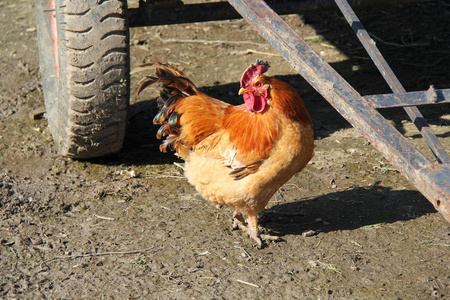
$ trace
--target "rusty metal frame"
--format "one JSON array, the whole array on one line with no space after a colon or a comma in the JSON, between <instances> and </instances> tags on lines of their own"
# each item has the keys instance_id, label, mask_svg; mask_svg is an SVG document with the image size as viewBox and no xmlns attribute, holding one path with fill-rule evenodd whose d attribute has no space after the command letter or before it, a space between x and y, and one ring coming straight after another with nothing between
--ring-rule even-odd
<instances>
[{"instance_id":1,"label":"rusty metal frame","mask_svg":"<svg viewBox=\"0 0 450 300\"><path fill-rule=\"evenodd\" d=\"M336 3L351 27L375 64L379 71L394 93L406 93L406 91L390 67L387 63L369 35L346 0L335 0ZM416 106L405 106L404 109L417 128L425 139L435 157L439 163L449 163L450 161L445 151L437 138L431 130L426 120ZM438 97L437 93L432 85L428 91L431 96L426 95L425 99L431 99L433 100ZM386 98L393 98L393 95ZM389 99L386 103L390 103ZM365 98L369 100L371 98Z\"/></svg>"},{"instance_id":2,"label":"rusty metal frame","mask_svg":"<svg viewBox=\"0 0 450 300\"><path fill-rule=\"evenodd\" d=\"M369 95L363 97L375 108L400 107L415 106L433 104L450 103L450 89L435 89L431 85L428 91L415 92L388 94Z\"/></svg>"},{"instance_id":3,"label":"rusty metal frame","mask_svg":"<svg viewBox=\"0 0 450 300\"><path fill-rule=\"evenodd\" d=\"M326 62L262 0L227 0L248 23L252 24L256 29L300 74L315 89L354 127L362 133L436 208L450 223L450 161L442 146L415 105L449 102L450 89L436 90L431 86L428 91L407 93L394 74L346 0L334 0L337 4L394 93L385 95L375 95L363 97ZM378 112L377 107L404 106L407 113L424 137L436 158L437 162L431 162L401 134Z\"/></svg>"}]
</instances>

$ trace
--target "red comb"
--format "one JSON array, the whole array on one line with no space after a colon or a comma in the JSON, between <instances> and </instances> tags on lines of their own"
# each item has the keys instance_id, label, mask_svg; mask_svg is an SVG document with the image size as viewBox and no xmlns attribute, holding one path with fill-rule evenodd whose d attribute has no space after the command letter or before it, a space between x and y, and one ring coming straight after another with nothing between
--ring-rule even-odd
<instances>
[{"instance_id":1,"label":"red comb","mask_svg":"<svg viewBox=\"0 0 450 300\"><path fill-rule=\"evenodd\" d=\"M246 88L254 78L261 75L266 72L269 68L270 66L268 62L267 61L257 60L255 64L250 65L244 72L240 81L240 84L241 88Z\"/></svg>"}]
</instances>

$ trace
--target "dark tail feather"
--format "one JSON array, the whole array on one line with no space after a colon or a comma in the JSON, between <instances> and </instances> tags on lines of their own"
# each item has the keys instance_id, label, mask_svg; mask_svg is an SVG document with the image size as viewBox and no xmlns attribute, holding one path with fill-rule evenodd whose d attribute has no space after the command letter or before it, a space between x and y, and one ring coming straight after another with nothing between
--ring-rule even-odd
<instances>
[{"instance_id":1,"label":"dark tail feather","mask_svg":"<svg viewBox=\"0 0 450 300\"><path fill-rule=\"evenodd\" d=\"M139 95L144 89L153 84L157 82L158 80L159 79L154 77L148 76L147 76L142 80L139 82L141 83L137 91L137 95Z\"/></svg>"},{"instance_id":2,"label":"dark tail feather","mask_svg":"<svg viewBox=\"0 0 450 300\"><path fill-rule=\"evenodd\" d=\"M168 124L166 123L162 125L157 132L156 136L159 140L160 139L169 134L170 133Z\"/></svg>"},{"instance_id":3,"label":"dark tail feather","mask_svg":"<svg viewBox=\"0 0 450 300\"><path fill-rule=\"evenodd\" d=\"M181 142L181 141L178 135L170 134L163 142L160 146L160 151L166 153L168 149L169 150L176 150L176 145L180 144Z\"/></svg>"},{"instance_id":4,"label":"dark tail feather","mask_svg":"<svg viewBox=\"0 0 450 300\"><path fill-rule=\"evenodd\" d=\"M161 152L167 152L167 150L176 150L182 143L179 137L179 132L180 128L179 123L180 116L176 111L176 107L179 99L181 98L195 95L199 93L198 88L193 84L191 80L186 77L183 72L167 63L147 63L139 66L131 72L134 73L155 69L155 76L145 76L139 83L138 94L151 85L157 83L162 83L162 90L158 99L158 106L160 110L153 119L153 123L157 125L161 125L156 135L158 139L167 137L160 146Z\"/></svg>"},{"instance_id":5,"label":"dark tail feather","mask_svg":"<svg viewBox=\"0 0 450 300\"><path fill-rule=\"evenodd\" d=\"M176 95L174 96L173 96L167 100L161 99L159 100L164 104L160 108L160 110L156 115L153 120L154 125L160 125L164 123L170 116L175 108L176 100L182 96L180 95Z\"/></svg>"},{"instance_id":6,"label":"dark tail feather","mask_svg":"<svg viewBox=\"0 0 450 300\"><path fill-rule=\"evenodd\" d=\"M184 73L171 65L167 63L149 63L140 65L131 72L131 74L148 70L156 69L156 77L150 76L146 76L140 81L140 85L138 89L138 94L147 87L157 82L163 83L163 90L169 87L174 89L186 96L191 96L196 94L199 92L197 87L184 75Z\"/></svg>"}]
</instances>

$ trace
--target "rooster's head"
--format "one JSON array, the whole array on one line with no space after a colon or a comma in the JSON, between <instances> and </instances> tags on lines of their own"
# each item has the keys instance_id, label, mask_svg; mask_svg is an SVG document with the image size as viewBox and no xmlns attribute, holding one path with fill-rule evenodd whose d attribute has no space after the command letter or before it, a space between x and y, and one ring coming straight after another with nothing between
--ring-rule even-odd
<instances>
[{"instance_id":1,"label":"rooster's head","mask_svg":"<svg viewBox=\"0 0 450 300\"><path fill-rule=\"evenodd\" d=\"M263 82L264 76L260 76L268 70L270 66L268 62L258 60L255 64L250 65L244 72L240 81L240 86L239 95L243 95L244 101L247 108L250 111L259 113L264 111L267 103L270 99L270 85Z\"/></svg>"}]
</instances>

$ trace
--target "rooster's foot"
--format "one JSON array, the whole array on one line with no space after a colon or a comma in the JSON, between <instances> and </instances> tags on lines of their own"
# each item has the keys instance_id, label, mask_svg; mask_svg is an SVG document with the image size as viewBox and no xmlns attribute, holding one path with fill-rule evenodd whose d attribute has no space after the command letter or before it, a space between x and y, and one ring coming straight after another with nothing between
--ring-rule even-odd
<instances>
[{"instance_id":1,"label":"rooster's foot","mask_svg":"<svg viewBox=\"0 0 450 300\"><path fill-rule=\"evenodd\" d=\"M233 229L240 229L244 231L257 243L257 248L261 249L263 244L262 241L279 241L282 239L278 236L274 236L266 234L260 234L257 222L257 215L254 213L249 213L247 225L241 213L236 210L233 215Z\"/></svg>"},{"instance_id":2,"label":"rooster's foot","mask_svg":"<svg viewBox=\"0 0 450 300\"><path fill-rule=\"evenodd\" d=\"M244 219L242 214L238 211L236 210L233 214L233 229L235 230L240 229L246 231L247 231L247 227Z\"/></svg>"}]
</instances>

